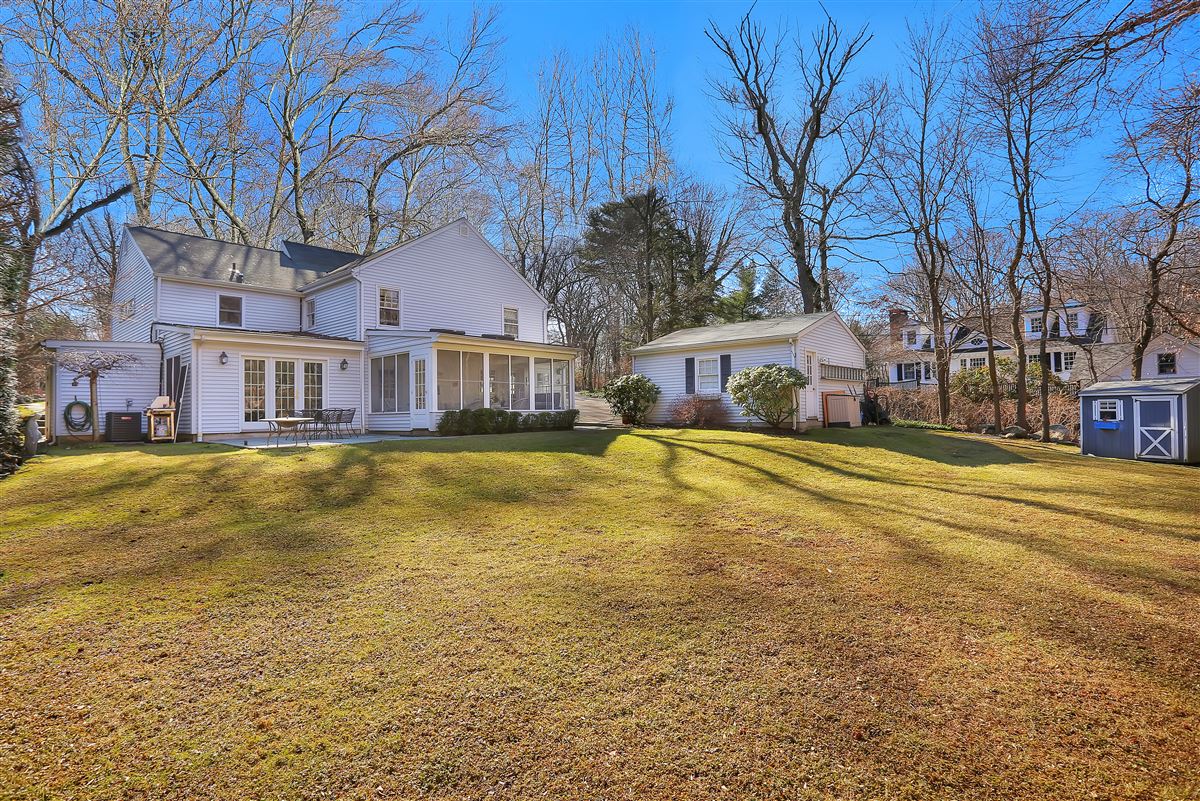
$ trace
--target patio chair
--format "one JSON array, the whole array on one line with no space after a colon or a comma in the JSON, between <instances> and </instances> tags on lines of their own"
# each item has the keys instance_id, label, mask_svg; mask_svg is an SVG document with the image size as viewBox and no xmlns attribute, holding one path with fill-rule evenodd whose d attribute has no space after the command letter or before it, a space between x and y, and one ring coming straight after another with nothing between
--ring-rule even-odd
<instances>
[{"instance_id":1,"label":"patio chair","mask_svg":"<svg viewBox=\"0 0 1200 801\"><path fill-rule=\"evenodd\" d=\"M353 423L355 416L357 410L353 408L340 410L339 425L339 430L342 436L354 436Z\"/></svg>"}]
</instances>

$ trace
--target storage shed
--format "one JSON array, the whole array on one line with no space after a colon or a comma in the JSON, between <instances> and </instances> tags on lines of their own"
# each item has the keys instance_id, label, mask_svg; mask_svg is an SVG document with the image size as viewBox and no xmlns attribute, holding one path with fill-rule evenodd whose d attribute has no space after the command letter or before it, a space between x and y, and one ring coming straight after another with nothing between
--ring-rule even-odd
<instances>
[{"instance_id":1,"label":"storage shed","mask_svg":"<svg viewBox=\"0 0 1200 801\"><path fill-rule=\"evenodd\" d=\"M1200 433L1190 431L1192 424L1200 425L1200 377L1096 383L1080 392L1081 452L1087 455L1191 464L1200 463Z\"/></svg>"}]
</instances>

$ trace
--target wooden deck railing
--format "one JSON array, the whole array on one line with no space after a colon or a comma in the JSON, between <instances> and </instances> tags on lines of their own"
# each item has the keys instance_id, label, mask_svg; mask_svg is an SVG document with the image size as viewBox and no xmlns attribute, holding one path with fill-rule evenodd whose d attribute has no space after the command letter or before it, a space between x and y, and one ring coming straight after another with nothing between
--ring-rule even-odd
<instances>
[{"instance_id":1,"label":"wooden deck railing","mask_svg":"<svg viewBox=\"0 0 1200 801\"><path fill-rule=\"evenodd\" d=\"M863 368L823 363L820 366L820 375L822 379L841 381L861 382L865 380L867 371Z\"/></svg>"}]
</instances>

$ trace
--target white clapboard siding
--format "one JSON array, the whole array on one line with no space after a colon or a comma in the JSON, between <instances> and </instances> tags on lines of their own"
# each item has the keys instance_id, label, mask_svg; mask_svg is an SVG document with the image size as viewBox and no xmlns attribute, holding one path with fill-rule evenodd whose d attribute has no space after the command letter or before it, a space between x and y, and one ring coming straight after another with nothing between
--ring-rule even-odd
<instances>
[{"instance_id":1,"label":"white clapboard siding","mask_svg":"<svg viewBox=\"0 0 1200 801\"><path fill-rule=\"evenodd\" d=\"M685 362L689 358L718 358L723 354L730 354L731 371L735 373L745 368L771 363L792 366L791 348L787 341L741 345L731 344L634 356L633 372L644 375L661 388L662 394L650 414L650 422L664 424L671 422L673 405L687 396ZM759 422L746 416L740 406L733 403L726 392L719 396L732 424L755 424Z\"/></svg>"},{"instance_id":2,"label":"white clapboard siding","mask_svg":"<svg viewBox=\"0 0 1200 801\"><path fill-rule=\"evenodd\" d=\"M358 315L359 297L359 283L351 278L328 287L316 290L305 295L305 301L316 301L316 321L314 326L308 326L307 309L303 320L303 330L328 336L335 336L353 339L360 339L360 324Z\"/></svg>"},{"instance_id":3,"label":"white clapboard siding","mask_svg":"<svg viewBox=\"0 0 1200 801\"><path fill-rule=\"evenodd\" d=\"M798 355L808 351L817 353L817 363L860 368L866 368L865 352L854 335L845 326L839 318L831 316L809 329L801 333L797 347ZM819 368L816 375L817 385L817 398L821 393L834 392L849 392L861 396L863 389L863 382L841 381L821 378ZM823 408L810 410L809 415L823 419Z\"/></svg>"},{"instance_id":4,"label":"white clapboard siding","mask_svg":"<svg viewBox=\"0 0 1200 801\"><path fill-rule=\"evenodd\" d=\"M546 342L545 317L547 307L544 301L470 225L454 223L390 251L385 251L357 268L362 285L364 327L368 329L379 328L378 297L380 288L399 289L401 293L401 315L400 328L414 330L445 328L462 330L469 335L503 334L503 310L506 306L518 309L519 340Z\"/></svg>"},{"instance_id":5,"label":"white clapboard siding","mask_svg":"<svg viewBox=\"0 0 1200 801\"><path fill-rule=\"evenodd\" d=\"M71 351L103 350L130 354L138 359L138 363L125 366L100 377L98 381L98 419L103 437L106 413L132 411L141 415L159 393L159 346L152 343L112 342L82 342L77 346L62 346L56 352L56 359ZM54 408L47 411L54 416L54 429L58 437L76 437L91 438L90 429L83 432L68 432L63 421L63 415L67 404L77 399L90 404L90 391L88 378L78 378L78 386L71 386L76 375L58 366L55 371ZM145 430L144 418L141 429Z\"/></svg>"},{"instance_id":6,"label":"white clapboard siding","mask_svg":"<svg viewBox=\"0 0 1200 801\"><path fill-rule=\"evenodd\" d=\"M276 345L247 345L241 348L215 342L198 347L201 421L203 435L238 433L243 429L242 360L244 356L269 359L288 359L298 361L322 361L325 365L325 408L356 408L355 425L360 425L362 418L362 384L361 359L359 354L342 349L325 349ZM227 364L220 364L219 356L223 350L227 355ZM339 368L343 358L349 363L345 372Z\"/></svg>"},{"instance_id":7,"label":"white clapboard siding","mask_svg":"<svg viewBox=\"0 0 1200 801\"><path fill-rule=\"evenodd\" d=\"M243 328L250 330L271 331L297 331L300 327L300 295L285 295L260 291L245 285L212 286L179 282L163 277L159 297L159 321L183 325L218 326L218 297L223 294L243 297Z\"/></svg>"},{"instance_id":8,"label":"white clapboard siding","mask_svg":"<svg viewBox=\"0 0 1200 801\"><path fill-rule=\"evenodd\" d=\"M194 381L194 375L192 371L192 334L190 330L180 330L157 326L155 333L162 340L163 362L178 355L182 365L188 365L189 372L177 412L177 434L183 435L192 433L192 389Z\"/></svg>"},{"instance_id":9,"label":"white clapboard siding","mask_svg":"<svg viewBox=\"0 0 1200 801\"><path fill-rule=\"evenodd\" d=\"M123 238L118 261L117 279L114 286L111 331L113 341L148 341L151 324L157 319L156 296L156 279L148 262L126 230Z\"/></svg>"}]
</instances>

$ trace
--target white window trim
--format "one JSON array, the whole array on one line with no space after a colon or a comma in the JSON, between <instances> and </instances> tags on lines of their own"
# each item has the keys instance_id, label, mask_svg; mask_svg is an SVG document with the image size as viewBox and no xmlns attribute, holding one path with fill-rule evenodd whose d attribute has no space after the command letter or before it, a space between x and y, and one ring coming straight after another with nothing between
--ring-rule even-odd
<instances>
[{"instance_id":1,"label":"white window trim","mask_svg":"<svg viewBox=\"0 0 1200 801\"><path fill-rule=\"evenodd\" d=\"M299 360L301 373L298 380L296 389L297 397L297 409L308 408L304 406L305 396L305 365L312 364L321 365L321 390L320 409L328 408L329 364L328 360L312 359Z\"/></svg>"},{"instance_id":2,"label":"white window trim","mask_svg":"<svg viewBox=\"0 0 1200 801\"><path fill-rule=\"evenodd\" d=\"M514 339L519 339L520 327L520 309L516 307L502 306L501 334L509 335L508 329L507 312L511 311L514 312L515 320L514 324L517 330L515 334L512 335Z\"/></svg>"},{"instance_id":3,"label":"white window trim","mask_svg":"<svg viewBox=\"0 0 1200 801\"><path fill-rule=\"evenodd\" d=\"M412 406L413 411L422 412L427 411L428 364L427 357L410 358L412 373L412 390L414 394ZM418 363L420 367L420 381L418 385Z\"/></svg>"},{"instance_id":4,"label":"white window trim","mask_svg":"<svg viewBox=\"0 0 1200 801\"><path fill-rule=\"evenodd\" d=\"M403 325L403 291L399 288L384 286L378 286L376 289L376 323L378 327L400 329ZM397 323L394 325L382 323L382 313L383 308L381 293L386 291L396 293L397 302L396 300Z\"/></svg>"},{"instance_id":5,"label":"white window trim","mask_svg":"<svg viewBox=\"0 0 1200 801\"><path fill-rule=\"evenodd\" d=\"M1064 351L1062 354L1062 364L1063 372L1072 372L1077 360L1077 351ZM1070 365L1068 365L1068 357L1070 357Z\"/></svg>"},{"instance_id":6,"label":"white window trim","mask_svg":"<svg viewBox=\"0 0 1200 801\"><path fill-rule=\"evenodd\" d=\"M697 395L713 397L722 395L720 365L720 356L713 357L697 357L695 363L695 389ZM701 381L701 364L710 361L715 363L716 367L715 371L716 385L716 390L706 390L702 388Z\"/></svg>"},{"instance_id":7,"label":"white window trim","mask_svg":"<svg viewBox=\"0 0 1200 801\"><path fill-rule=\"evenodd\" d=\"M1124 405L1120 399L1095 399L1093 402L1093 421L1102 421L1100 413L1102 403L1107 404L1115 404L1115 410L1116 416L1113 421L1118 422L1123 421L1123 411Z\"/></svg>"},{"instance_id":8,"label":"white window trim","mask_svg":"<svg viewBox=\"0 0 1200 801\"><path fill-rule=\"evenodd\" d=\"M1179 375L1179 360L1178 353L1171 351L1159 351L1154 354L1156 373L1158 375ZM1174 369L1170 372L1163 372L1161 358L1167 355L1172 356Z\"/></svg>"},{"instance_id":9,"label":"white window trim","mask_svg":"<svg viewBox=\"0 0 1200 801\"><path fill-rule=\"evenodd\" d=\"M316 325L316 298L310 298L305 300L305 326L306 330L312 330Z\"/></svg>"},{"instance_id":10,"label":"white window trim","mask_svg":"<svg viewBox=\"0 0 1200 801\"><path fill-rule=\"evenodd\" d=\"M1028 329L1031 334L1044 334L1044 327L1040 329L1035 328L1035 325L1040 326L1042 325L1042 321L1039 315L1038 317L1032 317L1028 318L1029 322L1029 326Z\"/></svg>"},{"instance_id":11,"label":"white window trim","mask_svg":"<svg viewBox=\"0 0 1200 801\"><path fill-rule=\"evenodd\" d=\"M245 328L245 296L240 294L219 292L216 296L215 304L216 312L216 326L223 328L238 329ZM221 298L235 298L239 300L239 311L240 321L237 325L221 322Z\"/></svg>"}]
</instances>

